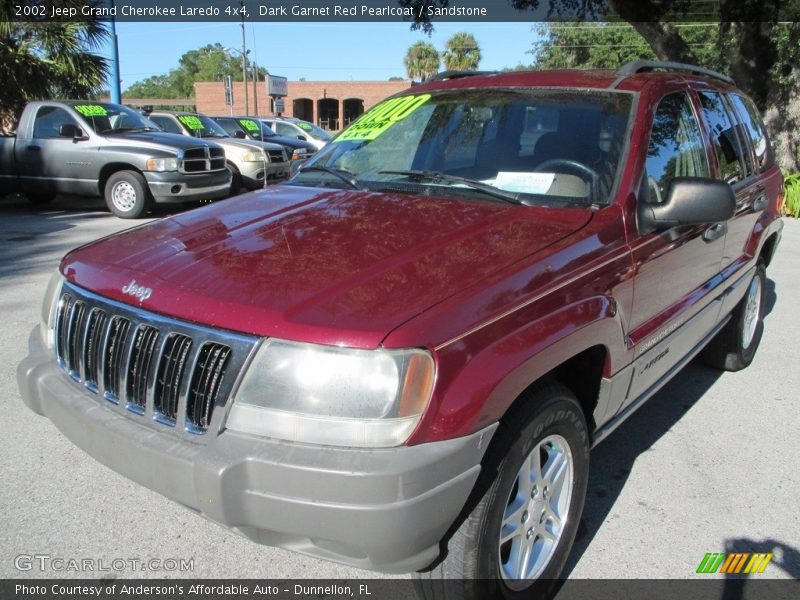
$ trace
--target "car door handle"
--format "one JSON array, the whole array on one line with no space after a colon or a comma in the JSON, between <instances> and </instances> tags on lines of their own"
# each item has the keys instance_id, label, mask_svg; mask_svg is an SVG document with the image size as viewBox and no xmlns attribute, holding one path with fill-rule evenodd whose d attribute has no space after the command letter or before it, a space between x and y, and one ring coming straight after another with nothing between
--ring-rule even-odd
<instances>
[{"instance_id":1,"label":"car door handle","mask_svg":"<svg viewBox=\"0 0 800 600\"><path fill-rule=\"evenodd\" d=\"M704 231L703 236L703 240L707 242L713 241L725 235L727 231L727 224L723 222L717 223L709 227Z\"/></svg>"},{"instance_id":2,"label":"car door handle","mask_svg":"<svg viewBox=\"0 0 800 600\"><path fill-rule=\"evenodd\" d=\"M34 152L38 152L41 151L41 147L37 145L30 145L26 147L26 150Z\"/></svg>"},{"instance_id":3,"label":"car door handle","mask_svg":"<svg viewBox=\"0 0 800 600\"><path fill-rule=\"evenodd\" d=\"M763 210L766 206L767 200L766 194L759 194L753 202L752 209L755 212Z\"/></svg>"}]
</instances>

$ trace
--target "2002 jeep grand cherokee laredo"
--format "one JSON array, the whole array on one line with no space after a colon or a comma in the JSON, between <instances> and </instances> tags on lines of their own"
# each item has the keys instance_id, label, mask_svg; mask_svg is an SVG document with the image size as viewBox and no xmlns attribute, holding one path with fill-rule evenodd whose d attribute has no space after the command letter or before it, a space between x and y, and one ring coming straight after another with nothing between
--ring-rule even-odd
<instances>
[{"instance_id":1,"label":"2002 jeep grand cherokee laredo","mask_svg":"<svg viewBox=\"0 0 800 600\"><path fill-rule=\"evenodd\" d=\"M634 62L617 71L443 75L381 103L336 138L286 184L168 218L90 244L66 255L47 292L41 323L17 372L22 395L30 409L51 419L68 438L104 464L256 541L374 570L421 571L423 594L434 595L434 578L454 579L468 597L528 595L560 574L575 535L585 498L590 450L701 350L711 364L734 371L750 364L762 334L765 272L782 233L777 211L783 183L754 105L723 76L685 65Z\"/></svg>"}]
</instances>

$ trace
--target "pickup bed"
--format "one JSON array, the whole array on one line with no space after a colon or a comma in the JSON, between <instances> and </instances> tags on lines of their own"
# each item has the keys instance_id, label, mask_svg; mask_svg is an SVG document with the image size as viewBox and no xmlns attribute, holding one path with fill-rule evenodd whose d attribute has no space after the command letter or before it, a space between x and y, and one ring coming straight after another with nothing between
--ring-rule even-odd
<instances>
[{"instance_id":1,"label":"pickup bed","mask_svg":"<svg viewBox=\"0 0 800 600\"><path fill-rule=\"evenodd\" d=\"M754 105L723 75L683 64L631 63L614 72L447 73L378 104L316 154L289 182L137 228L75 250L64 258L45 295L41 325L30 334L30 353L17 370L23 400L98 461L255 541L369 569L416 573L422 596L472 599L544 597L553 591L575 538L587 488L590 451L696 355L722 370L742 370L754 359L763 331L766 270L780 241L782 178Z\"/></svg>"},{"instance_id":2,"label":"pickup bed","mask_svg":"<svg viewBox=\"0 0 800 600\"><path fill-rule=\"evenodd\" d=\"M33 203L47 203L60 193L89 196L103 196L110 210L121 218L138 218L147 213L154 202L182 202L226 197L230 191L231 175L226 166L224 150L215 143L166 133L134 111L122 105L91 102L46 102L30 102L21 114L16 137L0 138L0 181L6 190L23 192Z\"/></svg>"}]
</instances>

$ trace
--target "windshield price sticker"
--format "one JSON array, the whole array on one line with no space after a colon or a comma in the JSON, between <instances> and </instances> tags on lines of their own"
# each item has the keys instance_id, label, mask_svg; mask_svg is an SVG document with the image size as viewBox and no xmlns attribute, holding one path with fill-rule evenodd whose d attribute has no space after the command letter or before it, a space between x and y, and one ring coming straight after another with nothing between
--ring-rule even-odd
<instances>
[{"instance_id":1,"label":"windshield price sticker","mask_svg":"<svg viewBox=\"0 0 800 600\"><path fill-rule=\"evenodd\" d=\"M108 113L104 107L99 105L75 105L74 108L78 113L84 116L89 117L107 116Z\"/></svg>"},{"instance_id":2,"label":"windshield price sticker","mask_svg":"<svg viewBox=\"0 0 800 600\"><path fill-rule=\"evenodd\" d=\"M246 119L241 119L240 124L246 129L251 132L258 132L260 129L257 123L252 120Z\"/></svg>"},{"instance_id":3,"label":"windshield price sticker","mask_svg":"<svg viewBox=\"0 0 800 600\"><path fill-rule=\"evenodd\" d=\"M375 139L397 122L407 117L430 99L430 94L405 96L388 100L378 105L369 111L360 118L336 139L337 142L348 141L363 141Z\"/></svg>"},{"instance_id":4,"label":"windshield price sticker","mask_svg":"<svg viewBox=\"0 0 800 600\"><path fill-rule=\"evenodd\" d=\"M305 123L297 123L298 127L299 127L304 130L309 131L311 130L311 126L309 124Z\"/></svg>"},{"instance_id":5,"label":"windshield price sticker","mask_svg":"<svg viewBox=\"0 0 800 600\"><path fill-rule=\"evenodd\" d=\"M191 115L182 115L178 117L178 120L191 130L198 131L204 129L203 123L198 117Z\"/></svg>"}]
</instances>

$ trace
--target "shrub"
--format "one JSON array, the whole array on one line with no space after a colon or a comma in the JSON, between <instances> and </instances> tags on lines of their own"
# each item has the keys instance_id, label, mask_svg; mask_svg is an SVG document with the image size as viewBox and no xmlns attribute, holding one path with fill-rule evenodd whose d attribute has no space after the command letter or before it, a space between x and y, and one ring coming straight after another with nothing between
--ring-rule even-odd
<instances>
[{"instance_id":1,"label":"shrub","mask_svg":"<svg viewBox=\"0 0 800 600\"><path fill-rule=\"evenodd\" d=\"M784 199L783 214L796 218L800 218L800 173L794 173L785 176L784 184L785 188L784 195Z\"/></svg>"}]
</instances>

